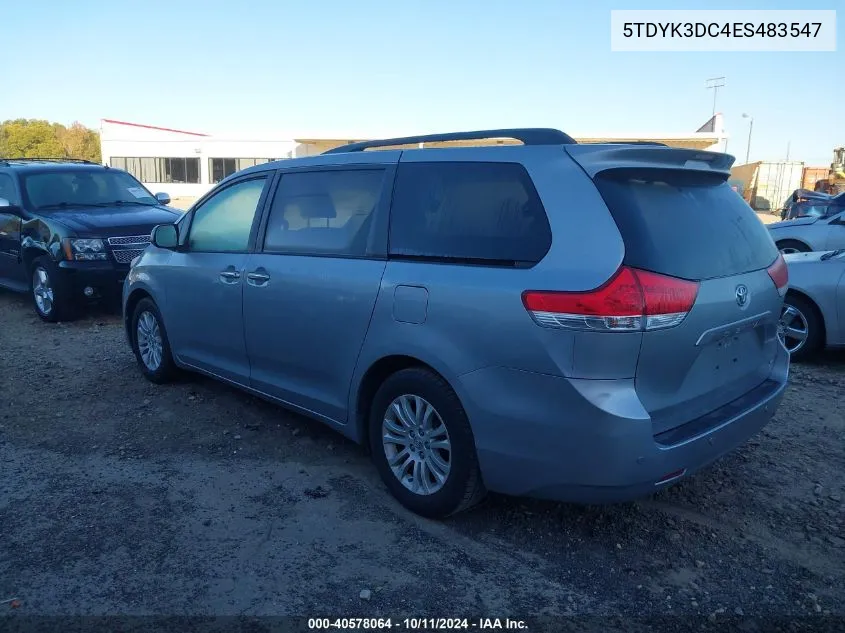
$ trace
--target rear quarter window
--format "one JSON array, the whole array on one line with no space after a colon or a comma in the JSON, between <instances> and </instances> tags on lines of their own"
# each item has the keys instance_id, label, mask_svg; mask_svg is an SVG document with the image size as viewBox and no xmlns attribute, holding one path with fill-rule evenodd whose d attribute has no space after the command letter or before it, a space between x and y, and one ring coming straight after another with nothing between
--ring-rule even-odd
<instances>
[{"instance_id":1,"label":"rear quarter window","mask_svg":"<svg viewBox=\"0 0 845 633\"><path fill-rule=\"evenodd\" d=\"M767 229L747 203L720 176L696 172L646 169L642 170L613 170L599 174L594 180L615 220L625 243L625 263L631 266L686 279L697 280L740 274L768 267L777 256L777 250Z\"/></svg>"},{"instance_id":2,"label":"rear quarter window","mask_svg":"<svg viewBox=\"0 0 845 633\"><path fill-rule=\"evenodd\" d=\"M506 266L535 264L545 256L551 244L551 232L546 214L528 173L521 164L512 163L458 162L401 163L397 171L391 213L389 240L391 256Z\"/></svg>"}]
</instances>

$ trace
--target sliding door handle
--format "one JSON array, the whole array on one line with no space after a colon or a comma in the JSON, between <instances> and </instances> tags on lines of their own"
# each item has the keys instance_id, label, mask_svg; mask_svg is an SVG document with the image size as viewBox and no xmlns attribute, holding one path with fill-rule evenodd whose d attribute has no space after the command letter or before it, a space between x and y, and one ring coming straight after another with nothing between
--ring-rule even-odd
<instances>
[{"instance_id":1,"label":"sliding door handle","mask_svg":"<svg viewBox=\"0 0 845 633\"><path fill-rule=\"evenodd\" d=\"M247 274L247 280L250 285L259 286L265 285L270 279L270 276L266 273L255 271Z\"/></svg>"}]
</instances>

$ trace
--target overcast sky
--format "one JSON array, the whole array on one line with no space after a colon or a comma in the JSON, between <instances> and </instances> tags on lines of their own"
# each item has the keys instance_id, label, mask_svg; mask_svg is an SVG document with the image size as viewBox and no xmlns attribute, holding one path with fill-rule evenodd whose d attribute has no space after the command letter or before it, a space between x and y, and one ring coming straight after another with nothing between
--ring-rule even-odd
<instances>
[{"instance_id":1,"label":"overcast sky","mask_svg":"<svg viewBox=\"0 0 845 633\"><path fill-rule=\"evenodd\" d=\"M100 2L77 0L62 3L7 2L2 9L3 55L0 118L44 118L65 123L77 120L96 128L103 117L210 133L254 133L275 137L306 136L375 136L518 126L554 126L574 135L685 133L694 131L711 116L713 92L705 89L706 78L725 75L727 84L718 94L717 110L724 113L730 139L728 151L744 162L749 125L742 112L754 115L751 160L783 160L790 143L790 158L821 166L831 162L833 146L845 144L845 11L838 14L837 53L611 53L610 48L610 8L835 8L845 6L840 0L696 2L529 0L358 0L144 1Z\"/></svg>"}]
</instances>

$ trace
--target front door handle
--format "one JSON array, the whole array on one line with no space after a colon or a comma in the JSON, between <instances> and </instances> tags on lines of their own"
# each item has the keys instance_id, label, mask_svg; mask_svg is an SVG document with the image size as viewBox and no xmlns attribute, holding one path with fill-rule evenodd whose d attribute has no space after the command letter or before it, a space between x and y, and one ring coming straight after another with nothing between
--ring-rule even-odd
<instances>
[{"instance_id":1,"label":"front door handle","mask_svg":"<svg viewBox=\"0 0 845 633\"><path fill-rule=\"evenodd\" d=\"M270 280L270 276L264 272L260 272L260 269L253 272L247 273L247 281L250 285L257 286L263 286Z\"/></svg>"},{"instance_id":2,"label":"front door handle","mask_svg":"<svg viewBox=\"0 0 845 633\"><path fill-rule=\"evenodd\" d=\"M220 276L221 280L225 283L233 283L237 282L240 278L240 272L232 269L228 269L220 272Z\"/></svg>"}]
</instances>

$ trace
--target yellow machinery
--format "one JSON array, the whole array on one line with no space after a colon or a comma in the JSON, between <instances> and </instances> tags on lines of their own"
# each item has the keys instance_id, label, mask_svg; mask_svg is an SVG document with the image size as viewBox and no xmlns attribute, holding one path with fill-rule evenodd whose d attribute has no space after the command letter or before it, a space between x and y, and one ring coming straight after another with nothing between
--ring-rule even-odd
<instances>
[{"instance_id":1,"label":"yellow machinery","mask_svg":"<svg viewBox=\"0 0 845 633\"><path fill-rule=\"evenodd\" d=\"M834 154L827 179L818 180L815 185L815 190L835 195L839 193L845 192L845 147L834 148Z\"/></svg>"}]
</instances>

